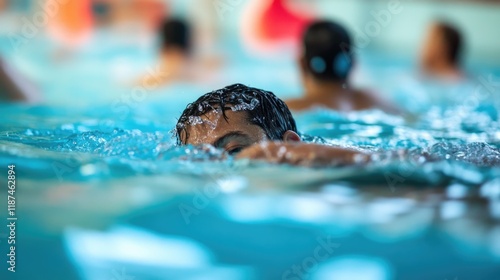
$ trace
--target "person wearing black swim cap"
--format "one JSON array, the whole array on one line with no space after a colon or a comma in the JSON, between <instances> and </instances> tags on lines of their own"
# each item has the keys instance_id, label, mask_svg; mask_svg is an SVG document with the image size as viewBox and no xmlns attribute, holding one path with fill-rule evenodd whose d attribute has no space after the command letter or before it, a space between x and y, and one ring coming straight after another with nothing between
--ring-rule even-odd
<instances>
[{"instance_id":1,"label":"person wearing black swim cap","mask_svg":"<svg viewBox=\"0 0 500 280\"><path fill-rule=\"evenodd\" d=\"M390 113L397 113L397 111L381 99L370 93L365 91L354 89L349 85L349 77L355 61L351 39L346 29L339 24L328 20L318 20L310 25L305 32L302 39L303 49L302 53L298 61L302 82L304 89L304 96L296 99L287 100L286 102L290 109L298 111L310 109L316 107L324 107L340 111L352 111L378 108Z\"/></svg>"}]
</instances>

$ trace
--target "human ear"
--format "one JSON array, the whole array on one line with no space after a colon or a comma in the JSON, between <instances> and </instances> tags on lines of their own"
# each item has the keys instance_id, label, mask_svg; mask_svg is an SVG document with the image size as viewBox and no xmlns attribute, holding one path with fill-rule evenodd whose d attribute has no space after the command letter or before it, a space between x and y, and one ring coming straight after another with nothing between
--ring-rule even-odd
<instances>
[{"instance_id":1,"label":"human ear","mask_svg":"<svg viewBox=\"0 0 500 280\"><path fill-rule=\"evenodd\" d=\"M300 136L295 132L290 130L288 130L284 133L283 137L283 141L286 142L300 142L301 140Z\"/></svg>"}]
</instances>

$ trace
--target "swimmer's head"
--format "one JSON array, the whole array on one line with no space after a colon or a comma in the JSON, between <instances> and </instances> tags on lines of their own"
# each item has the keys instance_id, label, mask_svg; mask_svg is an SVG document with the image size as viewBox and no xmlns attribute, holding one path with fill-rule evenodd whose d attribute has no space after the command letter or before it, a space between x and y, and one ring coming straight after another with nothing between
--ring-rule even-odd
<instances>
[{"instance_id":1,"label":"swimmer's head","mask_svg":"<svg viewBox=\"0 0 500 280\"><path fill-rule=\"evenodd\" d=\"M286 104L271 92L239 84L235 84L218 90L213 91L202 96L194 102L188 105L177 122L175 132L178 145L190 145L210 144L218 148L222 148L232 154L253 144L265 141L300 141L294 119Z\"/></svg>"},{"instance_id":2,"label":"swimmer's head","mask_svg":"<svg viewBox=\"0 0 500 280\"><path fill-rule=\"evenodd\" d=\"M349 76L353 63L354 58L351 49L351 39L346 29L340 25L331 21L325 20L321 20L313 23L309 26L303 36L303 54L300 60L301 69L304 74L318 80L323 81L344 82Z\"/></svg>"},{"instance_id":3,"label":"swimmer's head","mask_svg":"<svg viewBox=\"0 0 500 280\"><path fill-rule=\"evenodd\" d=\"M160 32L161 42L161 46L162 50L166 50L175 49L180 50L184 52L189 52L191 48L191 32L190 27L187 22L179 19L168 19L162 24Z\"/></svg>"},{"instance_id":4,"label":"swimmer's head","mask_svg":"<svg viewBox=\"0 0 500 280\"><path fill-rule=\"evenodd\" d=\"M423 46L421 61L424 70L434 70L432 69L443 65L446 66L459 67L463 44L463 38L459 30L452 25L444 22L437 22L432 24L430 28Z\"/></svg>"}]
</instances>

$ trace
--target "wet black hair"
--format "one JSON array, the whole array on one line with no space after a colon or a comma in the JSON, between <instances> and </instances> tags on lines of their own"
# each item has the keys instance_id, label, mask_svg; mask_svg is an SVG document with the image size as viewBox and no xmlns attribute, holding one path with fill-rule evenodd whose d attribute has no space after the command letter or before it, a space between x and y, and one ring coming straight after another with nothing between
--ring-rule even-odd
<instances>
[{"instance_id":1,"label":"wet black hair","mask_svg":"<svg viewBox=\"0 0 500 280\"><path fill-rule=\"evenodd\" d=\"M459 64L462 50L463 46L463 38L461 33L456 27L451 24L444 22L438 22L437 25L440 30L447 48L447 59L455 65Z\"/></svg>"},{"instance_id":2,"label":"wet black hair","mask_svg":"<svg viewBox=\"0 0 500 280\"><path fill-rule=\"evenodd\" d=\"M244 111L247 113L249 122L262 128L269 139L275 141L282 140L284 133L288 130L297 132L296 123L290 111L285 103L271 92L256 88L246 86L242 84L234 84L205 94L192 103L188 104L178 120L175 130L175 135L178 145L182 145L186 143L189 136L186 129L192 124L192 117L198 117L206 114L211 111L222 109L223 116L227 121L226 110L233 110Z\"/></svg>"},{"instance_id":3,"label":"wet black hair","mask_svg":"<svg viewBox=\"0 0 500 280\"><path fill-rule=\"evenodd\" d=\"M183 20L179 19L168 19L163 22L160 32L161 40L161 44L162 48L176 47L186 51L189 51L191 47L191 32L189 24Z\"/></svg>"},{"instance_id":4,"label":"wet black hair","mask_svg":"<svg viewBox=\"0 0 500 280\"><path fill-rule=\"evenodd\" d=\"M351 49L351 39L346 29L339 24L328 20L318 20L309 25L303 36L303 41L304 57L306 64L306 68L313 76L319 80L334 81L343 81L347 79L353 65L354 55Z\"/></svg>"}]
</instances>

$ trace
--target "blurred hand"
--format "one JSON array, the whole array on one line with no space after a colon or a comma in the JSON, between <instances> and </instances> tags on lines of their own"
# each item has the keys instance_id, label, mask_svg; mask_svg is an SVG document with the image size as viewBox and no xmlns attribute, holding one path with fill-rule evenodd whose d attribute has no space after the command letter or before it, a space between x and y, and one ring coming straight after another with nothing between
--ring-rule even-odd
<instances>
[{"instance_id":1,"label":"blurred hand","mask_svg":"<svg viewBox=\"0 0 500 280\"><path fill-rule=\"evenodd\" d=\"M280 163L296 165L311 166L337 166L358 164L367 163L369 159L369 154L350 149L327 146L323 145L299 142L295 143L271 142L265 142L253 145L245 149L237 155L236 159L241 159L246 158L254 160L264 160L273 163Z\"/></svg>"}]
</instances>

